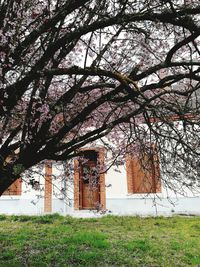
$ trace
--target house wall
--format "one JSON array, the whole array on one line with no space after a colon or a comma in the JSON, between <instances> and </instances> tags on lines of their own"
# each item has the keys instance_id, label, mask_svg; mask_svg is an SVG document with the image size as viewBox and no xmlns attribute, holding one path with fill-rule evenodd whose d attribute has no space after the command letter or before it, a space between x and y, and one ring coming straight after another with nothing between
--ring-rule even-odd
<instances>
[{"instance_id":1,"label":"house wall","mask_svg":"<svg viewBox=\"0 0 200 267\"><path fill-rule=\"evenodd\" d=\"M40 190L34 190L31 185L28 184L23 181L27 178L26 177L22 177L22 189L21 195L16 196L2 195L0 198L0 213L3 214L42 214L44 210L44 169L40 176L36 174L34 176L35 180L39 182L41 185Z\"/></svg>"},{"instance_id":2,"label":"house wall","mask_svg":"<svg viewBox=\"0 0 200 267\"><path fill-rule=\"evenodd\" d=\"M188 191L186 196L176 194L171 190L166 189L162 183L162 192L156 194L127 194L127 183L126 170L125 166L120 166L116 172L112 167L105 175L106 197L106 213L110 214L125 215L140 215L145 216L150 215L154 216L159 215L169 215L182 213L183 214L200 214L200 210L199 205L200 197ZM45 212L44 188L45 184L44 180L45 168L42 172L43 176L34 175L36 180L37 178L41 185L40 190L35 190L29 185L23 182L22 185L22 192L21 196L2 196L0 199L0 214L28 214L32 215L34 214L38 215L46 213ZM87 211L78 211L74 209L74 194L73 179L72 175L65 176L63 164L58 166L54 164L52 171L53 175L52 179L53 183L52 190L52 207L51 212L53 213L57 212L64 215L68 214L70 215L79 216L84 215Z\"/></svg>"},{"instance_id":3,"label":"house wall","mask_svg":"<svg viewBox=\"0 0 200 267\"><path fill-rule=\"evenodd\" d=\"M200 209L199 205L200 201L200 196L196 195L189 191L185 192L188 196L182 196L184 195L174 193L174 191L165 188L162 183L162 192L155 194L127 194L127 188L126 171L124 166L119 168L119 172L115 172L112 168L106 175L106 186L112 185L106 188L106 208L114 214L125 215L141 215L145 216L150 215L154 216L159 215L185 214L200 214Z\"/></svg>"}]
</instances>

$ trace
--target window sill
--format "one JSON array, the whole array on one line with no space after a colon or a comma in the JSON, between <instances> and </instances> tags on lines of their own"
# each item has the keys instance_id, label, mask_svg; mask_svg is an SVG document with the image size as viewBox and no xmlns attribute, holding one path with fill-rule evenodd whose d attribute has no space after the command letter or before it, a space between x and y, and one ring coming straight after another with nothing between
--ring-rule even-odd
<instances>
[{"instance_id":1,"label":"window sill","mask_svg":"<svg viewBox=\"0 0 200 267\"><path fill-rule=\"evenodd\" d=\"M162 192L158 192L156 193L131 193L127 194L127 197L131 199L136 198L138 199L139 198L145 199L146 197L146 199L151 198L155 198L157 196L162 196L163 194Z\"/></svg>"},{"instance_id":2,"label":"window sill","mask_svg":"<svg viewBox=\"0 0 200 267\"><path fill-rule=\"evenodd\" d=\"M21 199L21 195L3 195L0 197L0 201L3 200L16 200Z\"/></svg>"}]
</instances>

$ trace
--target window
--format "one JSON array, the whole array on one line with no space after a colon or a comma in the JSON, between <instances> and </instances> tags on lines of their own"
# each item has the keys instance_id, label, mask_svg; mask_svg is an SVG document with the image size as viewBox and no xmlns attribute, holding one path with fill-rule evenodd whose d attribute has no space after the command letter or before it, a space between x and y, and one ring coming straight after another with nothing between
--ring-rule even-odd
<instances>
[{"instance_id":1,"label":"window","mask_svg":"<svg viewBox=\"0 0 200 267\"><path fill-rule=\"evenodd\" d=\"M21 191L22 183L21 178L17 179L3 194L4 195L21 195Z\"/></svg>"},{"instance_id":2,"label":"window","mask_svg":"<svg viewBox=\"0 0 200 267\"><path fill-rule=\"evenodd\" d=\"M151 148L149 152L144 154L141 160L141 156L136 157L129 154L126 158L127 180L128 189L128 193L157 193L161 192L161 183L160 176L159 159L158 154L155 149Z\"/></svg>"}]
</instances>

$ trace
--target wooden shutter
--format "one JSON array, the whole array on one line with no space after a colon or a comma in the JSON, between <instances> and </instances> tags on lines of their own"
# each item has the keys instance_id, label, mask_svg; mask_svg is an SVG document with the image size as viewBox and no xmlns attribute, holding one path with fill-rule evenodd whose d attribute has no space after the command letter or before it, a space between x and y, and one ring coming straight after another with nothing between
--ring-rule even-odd
<instances>
[{"instance_id":1,"label":"wooden shutter","mask_svg":"<svg viewBox=\"0 0 200 267\"><path fill-rule=\"evenodd\" d=\"M127 156L126 154L126 165L127 181L127 187L128 193L134 193L133 178L133 167L132 169L133 164L133 160L134 160L132 156L128 154Z\"/></svg>"},{"instance_id":2,"label":"wooden shutter","mask_svg":"<svg viewBox=\"0 0 200 267\"><path fill-rule=\"evenodd\" d=\"M3 194L4 195L21 195L22 187L22 182L21 178L17 179Z\"/></svg>"},{"instance_id":3,"label":"wooden shutter","mask_svg":"<svg viewBox=\"0 0 200 267\"><path fill-rule=\"evenodd\" d=\"M127 180L128 193L156 193L161 192L160 170L159 165L159 159L158 155L155 150L154 150L152 155L145 154L142 160L142 162L139 158L128 155L126 158Z\"/></svg>"}]
</instances>

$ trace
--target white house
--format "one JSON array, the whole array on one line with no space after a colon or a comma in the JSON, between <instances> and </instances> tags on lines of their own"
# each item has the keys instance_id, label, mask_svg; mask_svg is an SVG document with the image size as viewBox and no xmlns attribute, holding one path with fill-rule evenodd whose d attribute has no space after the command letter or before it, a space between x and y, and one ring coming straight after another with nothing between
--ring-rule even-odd
<instances>
[{"instance_id":1,"label":"white house","mask_svg":"<svg viewBox=\"0 0 200 267\"><path fill-rule=\"evenodd\" d=\"M97 210L100 214L102 213L124 215L137 215L148 216L180 214L200 214L200 196L188 191L187 195L181 195L166 187L162 180L162 171L158 160L150 167L148 172L143 170L139 161L128 154L125 160L125 164L118 167L117 171L112 167L107 171L96 175L97 164L104 163L107 151L104 147L96 146L98 147L87 147L83 149L83 155L87 160L81 164L77 159L73 160L74 173L66 171L65 161L64 163L49 162L43 165L42 176L35 173L35 180L31 180L28 184L23 181L23 177L13 184L10 189L6 191L0 199L0 213L5 214L32 214L59 213L65 215L80 216L93 215Z\"/></svg>"}]
</instances>

